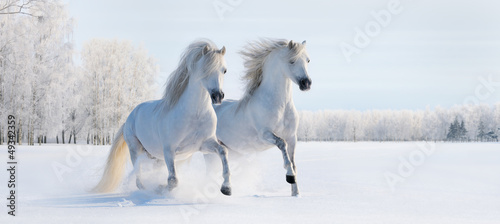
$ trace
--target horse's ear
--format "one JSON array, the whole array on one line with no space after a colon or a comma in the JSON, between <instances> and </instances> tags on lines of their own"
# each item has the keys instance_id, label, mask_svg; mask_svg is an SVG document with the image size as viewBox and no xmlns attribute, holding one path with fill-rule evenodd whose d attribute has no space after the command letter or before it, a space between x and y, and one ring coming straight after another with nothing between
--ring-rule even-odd
<instances>
[{"instance_id":1,"label":"horse's ear","mask_svg":"<svg viewBox=\"0 0 500 224\"><path fill-rule=\"evenodd\" d=\"M224 54L225 56L226 50L225 46L223 46L220 51L220 52L223 56Z\"/></svg>"},{"instance_id":2,"label":"horse's ear","mask_svg":"<svg viewBox=\"0 0 500 224\"><path fill-rule=\"evenodd\" d=\"M306 41L305 39L302 43L302 45L306 45Z\"/></svg>"},{"instance_id":3,"label":"horse's ear","mask_svg":"<svg viewBox=\"0 0 500 224\"><path fill-rule=\"evenodd\" d=\"M203 55L206 55L209 51L210 50L207 44L203 49L202 52Z\"/></svg>"},{"instance_id":4,"label":"horse's ear","mask_svg":"<svg viewBox=\"0 0 500 224\"><path fill-rule=\"evenodd\" d=\"M293 49L294 45L293 41L291 40L288 45L288 47L290 50Z\"/></svg>"}]
</instances>

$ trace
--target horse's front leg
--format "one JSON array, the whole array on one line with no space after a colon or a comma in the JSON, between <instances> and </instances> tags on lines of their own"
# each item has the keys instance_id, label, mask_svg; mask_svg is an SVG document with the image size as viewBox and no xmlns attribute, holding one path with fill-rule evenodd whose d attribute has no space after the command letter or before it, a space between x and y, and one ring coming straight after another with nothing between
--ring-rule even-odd
<instances>
[{"instance_id":1,"label":"horse's front leg","mask_svg":"<svg viewBox=\"0 0 500 224\"><path fill-rule=\"evenodd\" d=\"M286 142L288 143L287 149L290 160L292 164L292 167L295 172L296 177L298 174L297 167L296 169L296 164L294 159L295 155L295 151L297 139L296 136L292 136L292 137L287 138ZM293 196L297 196L299 195L299 191L297 183L297 179L295 179L295 183L291 184L292 197Z\"/></svg>"},{"instance_id":2,"label":"horse's front leg","mask_svg":"<svg viewBox=\"0 0 500 224\"><path fill-rule=\"evenodd\" d=\"M284 162L284 167L287 171L286 176L286 181L291 184L295 184L295 173L287 151L287 143L281 138L277 136L273 133L269 131L265 131L262 135L263 140L264 140L274 145L275 145L281 150Z\"/></svg>"},{"instance_id":3,"label":"horse's front leg","mask_svg":"<svg viewBox=\"0 0 500 224\"><path fill-rule=\"evenodd\" d=\"M165 147L164 150L164 157L165 161L168 171L168 183L166 187L169 191L173 190L177 186L178 182L178 180L176 176L175 161L175 148L169 147Z\"/></svg>"},{"instance_id":4,"label":"horse's front leg","mask_svg":"<svg viewBox=\"0 0 500 224\"><path fill-rule=\"evenodd\" d=\"M210 152L218 154L222 162L223 168L223 175L224 181L221 187L221 192L225 195L230 196L231 194L230 172L229 168L227 154L228 156L228 151L225 147L218 143L218 141L214 138L212 138L205 141L202 146L202 151Z\"/></svg>"}]
</instances>

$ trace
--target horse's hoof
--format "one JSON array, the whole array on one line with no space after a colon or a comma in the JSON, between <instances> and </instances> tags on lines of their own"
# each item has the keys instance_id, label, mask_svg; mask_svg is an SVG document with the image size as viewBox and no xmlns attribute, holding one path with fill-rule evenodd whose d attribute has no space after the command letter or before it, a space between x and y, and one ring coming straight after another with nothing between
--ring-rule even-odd
<instances>
[{"instance_id":1,"label":"horse's hoof","mask_svg":"<svg viewBox=\"0 0 500 224\"><path fill-rule=\"evenodd\" d=\"M295 176L287 175L286 176L286 181L291 184L295 184L296 183L295 178Z\"/></svg>"},{"instance_id":2,"label":"horse's hoof","mask_svg":"<svg viewBox=\"0 0 500 224\"><path fill-rule=\"evenodd\" d=\"M291 197L292 195L292 197L301 198L301 195L298 193L294 194L296 193L292 193Z\"/></svg>"},{"instance_id":3,"label":"horse's hoof","mask_svg":"<svg viewBox=\"0 0 500 224\"><path fill-rule=\"evenodd\" d=\"M168 180L167 188L169 192L173 190L173 189L177 187L178 183L178 179L174 177L169 177Z\"/></svg>"},{"instance_id":4,"label":"horse's hoof","mask_svg":"<svg viewBox=\"0 0 500 224\"><path fill-rule=\"evenodd\" d=\"M170 184L166 186L166 188L168 191L169 192L173 191L177 186L178 185L170 185Z\"/></svg>"},{"instance_id":5,"label":"horse's hoof","mask_svg":"<svg viewBox=\"0 0 500 224\"><path fill-rule=\"evenodd\" d=\"M291 192L292 192L291 196L298 197L300 197L299 190L297 184L295 183L296 184L291 184Z\"/></svg>"},{"instance_id":6,"label":"horse's hoof","mask_svg":"<svg viewBox=\"0 0 500 224\"><path fill-rule=\"evenodd\" d=\"M231 187L227 186L222 186L221 188L221 192L225 195L227 196L231 196Z\"/></svg>"}]
</instances>

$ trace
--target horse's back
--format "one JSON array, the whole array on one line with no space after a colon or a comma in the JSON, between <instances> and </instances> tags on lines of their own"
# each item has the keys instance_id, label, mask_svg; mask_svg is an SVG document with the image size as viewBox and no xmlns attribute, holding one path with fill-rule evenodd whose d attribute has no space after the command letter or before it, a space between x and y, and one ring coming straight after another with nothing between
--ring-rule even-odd
<instances>
[{"instance_id":1,"label":"horse's back","mask_svg":"<svg viewBox=\"0 0 500 224\"><path fill-rule=\"evenodd\" d=\"M135 107L127 119L127 123L131 122L135 123L138 121L144 122L151 121L152 123L153 119L152 118L156 111L161 109L160 106L160 100L153 100L155 101L150 101L144 102Z\"/></svg>"}]
</instances>

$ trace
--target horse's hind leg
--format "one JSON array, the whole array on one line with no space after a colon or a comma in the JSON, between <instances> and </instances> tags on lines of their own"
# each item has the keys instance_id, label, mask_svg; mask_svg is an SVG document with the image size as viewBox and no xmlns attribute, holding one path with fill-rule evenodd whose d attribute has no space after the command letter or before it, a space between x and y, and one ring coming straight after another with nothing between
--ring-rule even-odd
<instances>
[{"instance_id":1,"label":"horse's hind leg","mask_svg":"<svg viewBox=\"0 0 500 224\"><path fill-rule=\"evenodd\" d=\"M139 156L143 154L145 152L144 148L140 142L136 137L130 137L125 139L129 148L130 155L131 159L133 165L136 170L136 186L141 190L145 189L144 185L143 185L141 180L142 168L142 164L138 160Z\"/></svg>"},{"instance_id":2,"label":"horse's hind leg","mask_svg":"<svg viewBox=\"0 0 500 224\"><path fill-rule=\"evenodd\" d=\"M165 147L164 150L164 157L165 161L168 171L168 183L166 187L169 191L173 190L177 186L178 182L178 180L176 176L175 161L175 151L173 148L169 147Z\"/></svg>"}]
</instances>

